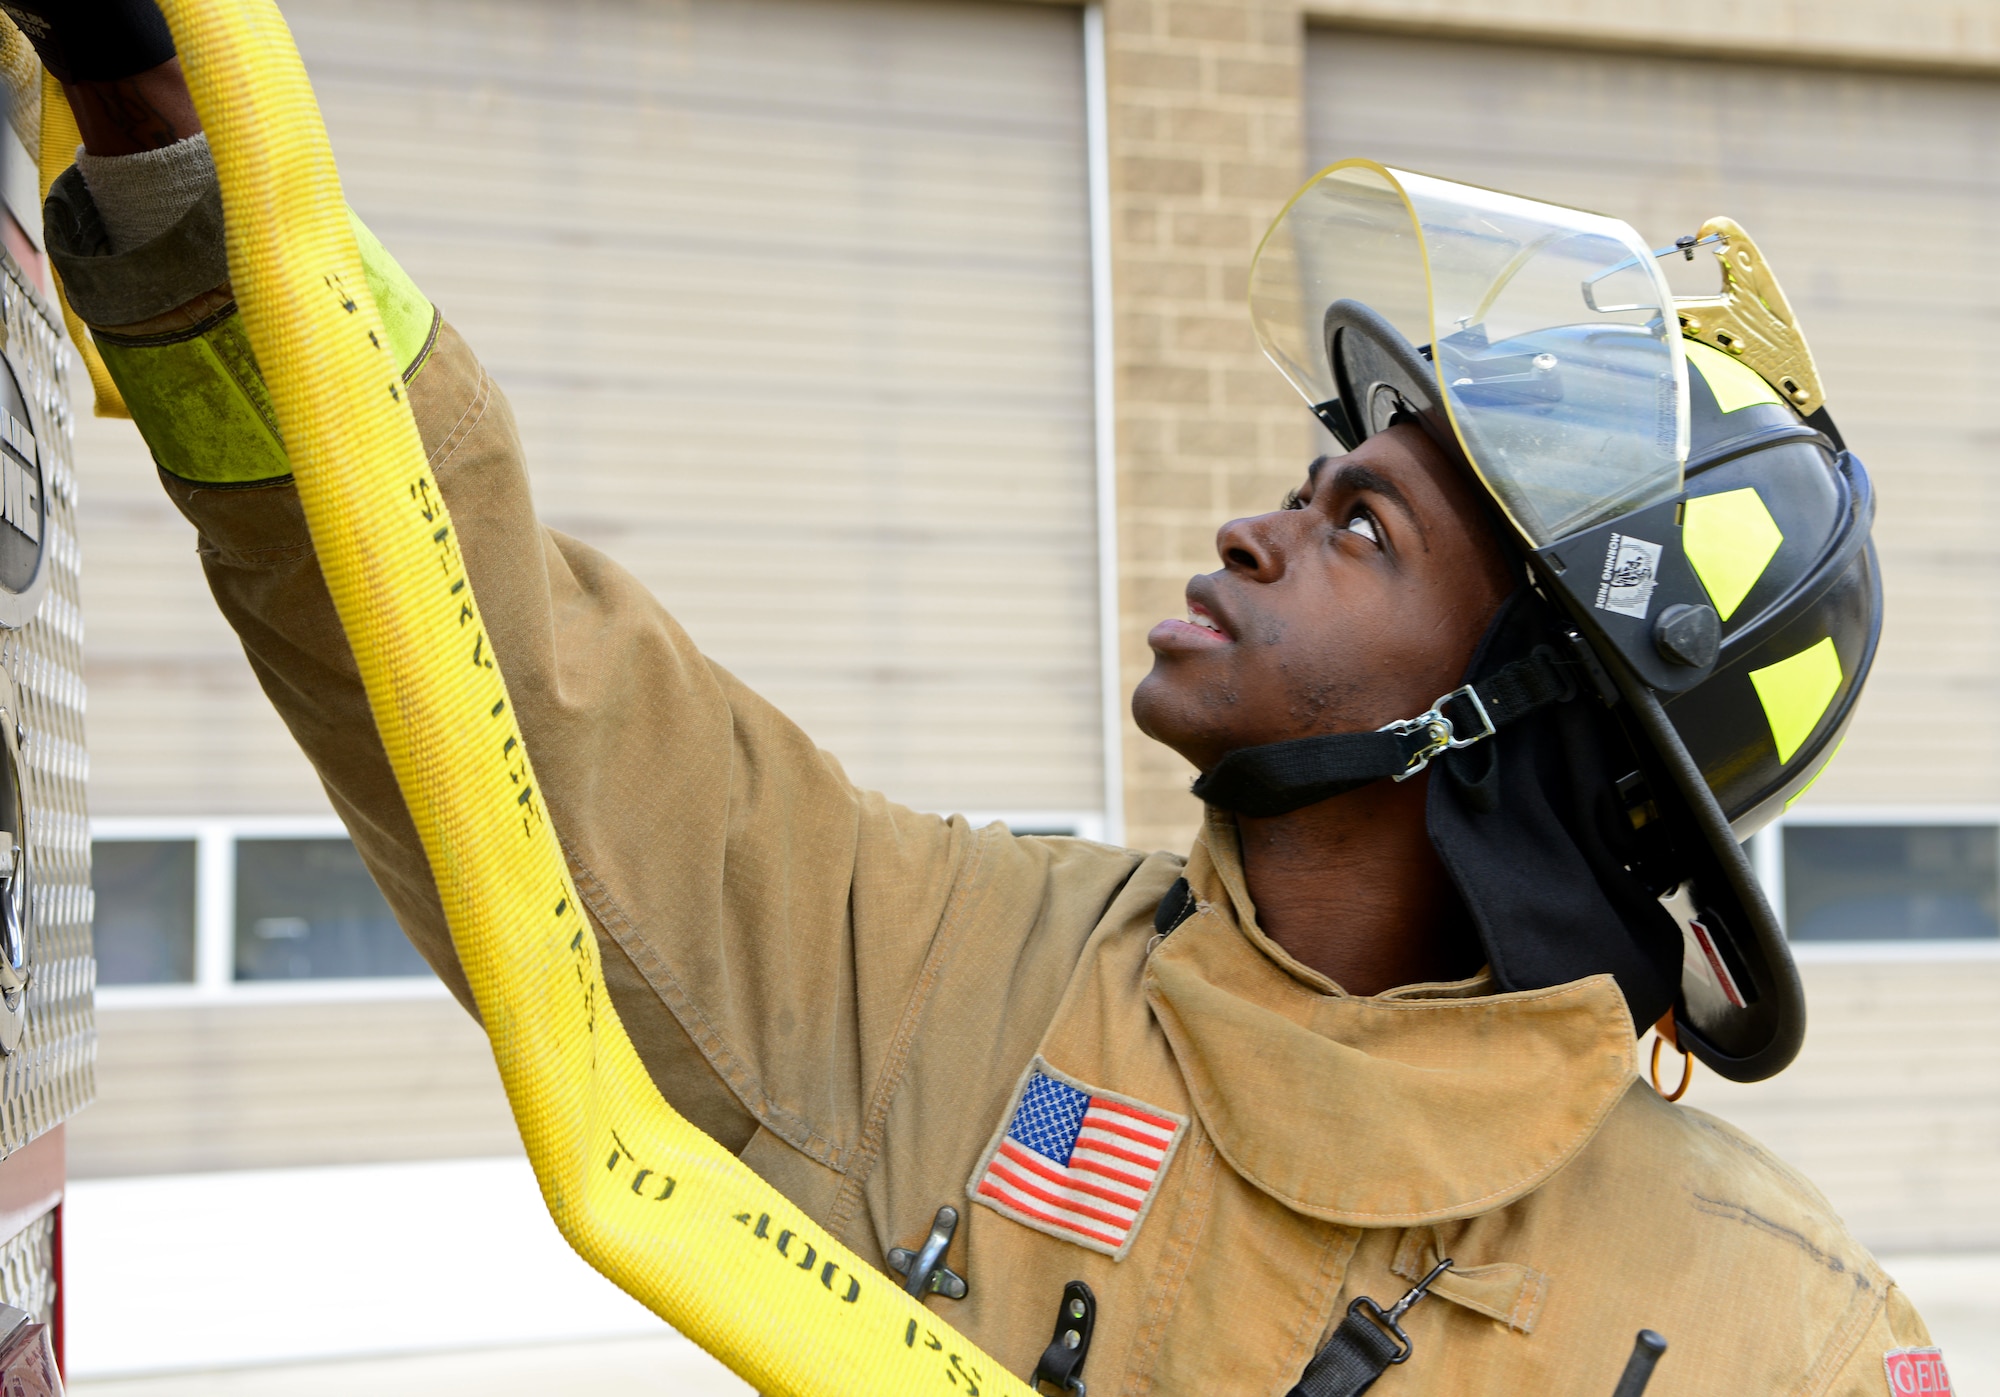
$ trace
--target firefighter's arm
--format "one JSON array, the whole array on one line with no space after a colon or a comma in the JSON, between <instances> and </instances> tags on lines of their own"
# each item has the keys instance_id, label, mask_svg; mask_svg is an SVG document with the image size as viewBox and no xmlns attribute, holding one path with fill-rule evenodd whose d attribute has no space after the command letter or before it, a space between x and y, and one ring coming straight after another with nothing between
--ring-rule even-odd
<instances>
[{"instance_id":1,"label":"firefighter's arm","mask_svg":"<svg viewBox=\"0 0 2000 1397\"><path fill-rule=\"evenodd\" d=\"M871 1115L887 1098L945 962L936 948L953 937L978 939L980 974L1035 987L1007 1019L1024 1061L1090 925L1132 866L1109 849L1069 874L1004 835L909 811L855 787L803 732L703 655L638 581L600 553L538 524L511 411L475 356L374 239L359 229L369 285L382 309L416 422L456 525L472 583L578 887L598 926L612 997L648 1069L679 1110L734 1149L754 1143L752 1162L806 1205L830 1199ZM471 1005L424 856L381 747L345 636L326 593L263 384L226 282L218 205L206 197L140 250L114 255L93 244L90 193L71 171L47 212L51 252L155 456L167 492L196 528L205 575L266 693L311 761L407 934L464 1004Z\"/></svg>"},{"instance_id":2,"label":"firefighter's arm","mask_svg":"<svg viewBox=\"0 0 2000 1397\"><path fill-rule=\"evenodd\" d=\"M1894 1397L1905 1392L1946 1392L1950 1390L1941 1373L1950 1356L1938 1354L1924 1321L1900 1287L1888 1284L1883 1304L1857 1342L1850 1334L1836 1337L1835 1348L1850 1343L1843 1360L1828 1364L1829 1370L1813 1376L1801 1390L1830 1397Z\"/></svg>"}]
</instances>

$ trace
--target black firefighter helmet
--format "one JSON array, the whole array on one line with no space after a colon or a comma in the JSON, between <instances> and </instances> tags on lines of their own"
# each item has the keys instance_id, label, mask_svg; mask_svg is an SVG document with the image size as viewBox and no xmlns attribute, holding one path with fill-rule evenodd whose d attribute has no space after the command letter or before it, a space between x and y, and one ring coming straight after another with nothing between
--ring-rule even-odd
<instances>
[{"instance_id":1,"label":"black firefighter helmet","mask_svg":"<svg viewBox=\"0 0 2000 1397\"><path fill-rule=\"evenodd\" d=\"M1798 1052L1806 1022L1802 990L1786 941L1741 845L1812 783L1840 744L1875 655L1882 609L1869 479L1829 419L1813 362L1786 301L1749 236L1724 218L1658 252L1618 220L1356 160L1322 170L1287 206L1261 244L1251 275L1252 316L1266 352L1347 448L1398 421L1414 421L1476 475L1530 583L1500 612L1460 690L1382 733L1332 735L1231 753L1196 786L1206 801L1255 814L1288 809L1438 760L1427 815L1433 840L1465 899L1502 988L1533 989L1594 973L1615 973L1641 1027L1672 1008L1679 1042L1724 1077L1751 1082L1780 1072ZM1721 295L1675 301L1658 260L1709 248L1722 266Z\"/></svg>"}]
</instances>

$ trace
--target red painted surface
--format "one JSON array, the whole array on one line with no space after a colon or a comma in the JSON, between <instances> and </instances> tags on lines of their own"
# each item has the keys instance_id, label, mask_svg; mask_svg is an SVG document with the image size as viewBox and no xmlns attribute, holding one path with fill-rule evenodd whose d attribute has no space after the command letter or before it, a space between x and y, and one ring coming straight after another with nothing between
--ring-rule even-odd
<instances>
[{"instance_id":1,"label":"red painted surface","mask_svg":"<svg viewBox=\"0 0 2000 1397\"><path fill-rule=\"evenodd\" d=\"M0 1244L11 1239L61 1202L66 1169L65 1130L59 1125L0 1161Z\"/></svg>"},{"instance_id":2,"label":"red painted surface","mask_svg":"<svg viewBox=\"0 0 2000 1397\"><path fill-rule=\"evenodd\" d=\"M0 242L23 269L30 281L45 294L50 294L50 284L44 257L19 222L11 209L0 209Z\"/></svg>"},{"instance_id":3,"label":"red painted surface","mask_svg":"<svg viewBox=\"0 0 2000 1397\"><path fill-rule=\"evenodd\" d=\"M54 1294L50 1326L54 1360L59 1376L66 1374L66 1296L64 1278L64 1259L63 1206L59 1202L54 1211L52 1275Z\"/></svg>"}]
</instances>

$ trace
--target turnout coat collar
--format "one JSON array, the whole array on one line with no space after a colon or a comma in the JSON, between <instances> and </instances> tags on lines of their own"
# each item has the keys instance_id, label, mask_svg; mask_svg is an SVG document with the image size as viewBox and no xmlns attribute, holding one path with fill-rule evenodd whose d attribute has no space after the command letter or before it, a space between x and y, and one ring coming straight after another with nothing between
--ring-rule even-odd
<instances>
[{"instance_id":1,"label":"turnout coat collar","mask_svg":"<svg viewBox=\"0 0 2000 1397\"><path fill-rule=\"evenodd\" d=\"M1611 977L1599 976L1548 990L1490 995L1485 976L1455 984L1413 986L1376 997L1354 997L1288 955L1259 929L1245 889L1233 825L1213 815L1185 871L1198 913L1154 950L1146 967L1145 994L1185 1079L1193 1106L1221 1154L1242 1177L1290 1209L1327 1221L1364 1226L1407 1226L1466 1218L1514 1201L1539 1186L1583 1148L1634 1079L1635 1043L1624 999Z\"/></svg>"}]
</instances>

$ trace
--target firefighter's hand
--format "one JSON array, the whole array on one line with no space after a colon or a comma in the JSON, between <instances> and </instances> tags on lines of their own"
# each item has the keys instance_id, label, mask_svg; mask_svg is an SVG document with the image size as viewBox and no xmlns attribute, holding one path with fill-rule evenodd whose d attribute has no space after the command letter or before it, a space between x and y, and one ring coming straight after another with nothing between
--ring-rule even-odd
<instances>
[{"instance_id":1,"label":"firefighter's hand","mask_svg":"<svg viewBox=\"0 0 2000 1397\"><path fill-rule=\"evenodd\" d=\"M163 148L202 129L186 87L169 30L153 0L0 0L0 5L30 40L48 71L62 83L87 151L96 156L118 156Z\"/></svg>"}]
</instances>

